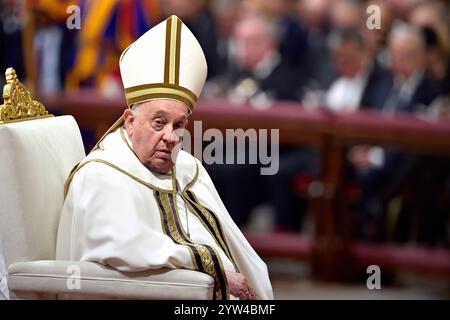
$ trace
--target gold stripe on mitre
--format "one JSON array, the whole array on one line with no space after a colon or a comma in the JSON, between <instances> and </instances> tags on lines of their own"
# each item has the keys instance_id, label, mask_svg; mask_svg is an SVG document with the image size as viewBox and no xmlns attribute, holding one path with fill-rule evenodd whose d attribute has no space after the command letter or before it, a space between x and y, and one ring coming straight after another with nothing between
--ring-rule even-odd
<instances>
[{"instance_id":1,"label":"gold stripe on mitre","mask_svg":"<svg viewBox=\"0 0 450 320\"><path fill-rule=\"evenodd\" d=\"M125 89L125 94L128 106L130 105L149 100L154 99L172 99L180 101L186 104L192 112L197 101L197 96L193 92L186 88L182 87L178 85L165 83L157 83L155 84L147 84L130 87Z\"/></svg>"},{"instance_id":2,"label":"gold stripe on mitre","mask_svg":"<svg viewBox=\"0 0 450 320\"><path fill-rule=\"evenodd\" d=\"M164 83L179 85L180 54L180 52L182 21L176 16L172 16L167 19L166 26L165 58Z\"/></svg>"}]
</instances>

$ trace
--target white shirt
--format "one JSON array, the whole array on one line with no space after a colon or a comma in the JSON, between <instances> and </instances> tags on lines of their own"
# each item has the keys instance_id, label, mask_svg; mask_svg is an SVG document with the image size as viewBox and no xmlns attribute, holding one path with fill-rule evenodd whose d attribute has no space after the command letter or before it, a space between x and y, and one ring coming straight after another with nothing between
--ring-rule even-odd
<instances>
[{"instance_id":1,"label":"white shirt","mask_svg":"<svg viewBox=\"0 0 450 320\"><path fill-rule=\"evenodd\" d=\"M368 72L366 71L370 68L367 68L361 72L353 77L340 77L334 81L326 93L325 98L325 104L330 110L339 112L340 111L353 111L357 110L360 105L362 95L366 86L368 77Z\"/></svg>"},{"instance_id":2,"label":"white shirt","mask_svg":"<svg viewBox=\"0 0 450 320\"><path fill-rule=\"evenodd\" d=\"M400 101L410 101L416 91L418 86L424 75L424 70L418 70L411 75L408 79L395 78L393 84L391 91L387 98L383 107L383 114L392 114L396 112L396 104ZM397 93L397 96L394 94Z\"/></svg>"}]
</instances>

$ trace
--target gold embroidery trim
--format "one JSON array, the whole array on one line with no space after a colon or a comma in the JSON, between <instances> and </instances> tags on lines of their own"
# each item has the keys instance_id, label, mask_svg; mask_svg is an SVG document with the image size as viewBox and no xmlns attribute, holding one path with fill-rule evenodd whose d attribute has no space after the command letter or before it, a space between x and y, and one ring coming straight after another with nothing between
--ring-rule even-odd
<instances>
[{"instance_id":1,"label":"gold embroidery trim","mask_svg":"<svg viewBox=\"0 0 450 320\"><path fill-rule=\"evenodd\" d=\"M180 19L176 18L175 17L176 25L176 32L175 36L176 40L175 47L175 57L174 84L179 85L180 62L181 33L182 24Z\"/></svg>"},{"instance_id":2,"label":"gold embroidery trim","mask_svg":"<svg viewBox=\"0 0 450 320\"><path fill-rule=\"evenodd\" d=\"M176 42L177 38L176 35L177 33L176 20L174 17L170 17L168 21L168 24L170 24L170 31L169 62L169 77L168 75L169 81L167 82L175 84L175 69L177 68L175 60Z\"/></svg>"},{"instance_id":3,"label":"gold embroidery trim","mask_svg":"<svg viewBox=\"0 0 450 320\"><path fill-rule=\"evenodd\" d=\"M181 48L181 42L182 22L177 16L171 16L166 21L165 57L164 68L164 83L148 84L135 86L125 89L125 94L128 106L129 105L152 99L172 99L180 101L186 104L189 108L192 111L198 99L196 95L190 90L179 85Z\"/></svg>"},{"instance_id":4,"label":"gold embroidery trim","mask_svg":"<svg viewBox=\"0 0 450 320\"><path fill-rule=\"evenodd\" d=\"M131 152L135 155L137 159L139 159L133 148L132 148L127 139L124 132L123 126L121 127L120 128L120 134L122 139Z\"/></svg>"},{"instance_id":5,"label":"gold embroidery trim","mask_svg":"<svg viewBox=\"0 0 450 320\"><path fill-rule=\"evenodd\" d=\"M154 196L157 203L161 202L162 208L158 205L160 212L163 231L166 233L166 228L169 233L168 236L178 244L186 246L190 252L191 257L194 267L200 271L203 267L203 271L215 279L215 283L214 294L214 298L218 300L223 299L229 299L228 286L222 262L220 256L214 248L205 245L193 243L187 236L179 218L176 203L176 194L173 192L161 192L158 200L158 196L154 190ZM193 248L195 248L199 255L202 264L201 269L196 262L195 255ZM172 209L169 198L169 193L171 193L173 197L175 213ZM214 253L217 261L217 266L214 260L211 251ZM223 280L223 286L220 282L219 272ZM222 291L226 291L226 296L222 296Z\"/></svg>"},{"instance_id":6,"label":"gold embroidery trim","mask_svg":"<svg viewBox=\"0 0 450 320\"><path fill-rule=\"evenodd\" d=\"M178 85L179 83L180 52L181 34L181 28L182 26L181 21L177 16L172 16L167 19L166 26L166 38L165 57L165 61L164 82Z\"/></svg>"},{"instance_id":7,"label":"gold embroidery trim","mask_svg":"<svg viewBox=\"0 0 450 320\"><path fill-rule=\"evenodd\" d=\"M239 270L235 262L230 250L227 242L224 235L222 227L216 224L217 216L215 220L212 216L214 214L212 210L209 210L200 203L197 198L193 194L194 200L193 202L186 193L187 192L183 192L183 197L188 205L191 211L205 227L211 235L219 247L221 247L225 254L229 259L232 263L237 271ZM196 206L200 212L205 218L208 222L208 225L205 222L195 209L194 206Z\"/></svg>"},{"instance_id":8,"label":"gold embroidery trim","mask_svg":"<svg viewBox=\"0 0 450 320\"><path fill-rule=\"evenodd\" d=\"M98 149L100 144L108 134L114 131L124 123L124 119L123 115L108 129L98 141L91 151L92 152Z\"/></svg>"},{"instance_id":9,"label":"gold embroidery trim","mask_svg":"<svg viewBox=\"0 0 450 320\"><path fill-rule=\"evenodd\" d=\"M185 233L179 218L177 222L168 197L168 193L174 194L171 190L164 190L153 186L126 172L120 168L108 162L101 159L92 159L76 166L73 168L65 185L64 197L66 197L68 189L75 173L84 166L91 162L97 162L105 164L129 176L138 182L154 190L154 196L157 203L159 202L155 193L156 191L160 192L160 200L164 211L163 213L158 204L163 232L165 233L178 244L187 246L193 265L196 270L201 270L200 266L197 263L192 246L196 249L200 257L202 263L202 267L205 273L206 273L215 279L214 297L217 299L223 299L219 278L217 272L221 272L228 298L228 289L223 266L220 257L215 250L211 248L215 253L219 265L215 266L210 251L203 245L192 243ZM174 198L174 208L177 208L176 203L176 198ZM178 222L182 235L178 229L176 223ZM164 220L165 216L167 220L167 224ZM169 235L166 231L166 225Z\"/></svg>"},{"instance_id":10,"label":"gold embroidery trim","mask_svg":"<svg viewBox=\"0 0 450 320\"><path fill-rule=\"evenodd\" d=\"M131 178L137 182L153 190L157 190L161 192L171 192L171 190L163 189L155 186L139 178L119 167L105 160L101 159L91 159L83 163L79 164L73 168L67 180L66 181L64 188L64 197L66 196L72 180L75 173L88 163L95 162L104 164L114 169L115 169Z\"/></svg>"},{"instance_id":11,"label":"gold embroidery trim","mask_svg":"<svg viewBox=\"0 0 450 320\"><path fill-rule=\"evenodd\" d=\"M196 172L194 177L183 189L180 194L183 199L188 206L191 213L195 215L212 236L218 246L221 247L225 254L230 260L234 266L237 272L239 269L236 264L230 250L227 242L225 238L220 235L223 234L223 230L219 224L219 227L210 213L214 214L212 210L207 211L209 209L202 205L193 192L192 192L194 200L191 201L187 193L197 180L199 175L199 170L197 162L196 165ZM174 166L173 171L174 173L172 177L173 179L173 190L180 190L179 184L176 178L176 172ZM209 227L195 210L194 205L199 209L201 213L209 223L210 225ZM222 233L218 231L220 229ZM218 220L216 216L217 222Z\"/></svg>"},{"instance_id":12,"label":"gold embroidery trim","mask_svg":"<svg viewBox=\"0 0 450 320\"><path fill-rule=\"evenodd\" d=\"M157 83L155 84L150 84L140 85L128 88L125 89L125 94L128 105L131 105L143 101L151 99L161 99L168 98L183 101L192 111L197 101L197 96L193 92L186 88L182 87L177 84L163 83Z\"/></svg>"},{"instance_id":13,"label":"gold embroidery trim","mask_svg":"<svg viewBox=\"0 0 450 320\"><path fill-rule=\"evenodd\" d=\"M185 192L197 181L199 174L198 164L196 162L196 172L194 177L184 188L182 192L184 193Z\"/></svg>"},{"instance_id":14,"label":"gold embroidery trim","mask_svg":"<svg viewBox=\"0 0 450 320\"><path fill-rule=\"evenodd\" d=\"M165 60L164 79L164 83L170 83L170 78L169 80L170 74L170 55L171 35L171 25L172 27L171 21L172 17L170 17L166 22L166 31L165 52Z\"/></svg>"},{"instance_id":15,"label":"gold embroidery trim","mask_svg":"<svg viewBox=\"0 0 450 320\"><path fill-rule=\"evenodd\" d=\"M180 229L182 233L183 231L184 240L175 224L174 216L173 216L167 193L160 193L159 200L155 191L154 193L154 197L159 209L161 221L161 225L164 233L170 237L171 239L180 244L188 245L192 242L190 240L184 232L184 230L180 224ZM192 262L195 268L195 269L199 270L200 268L198 265L192 248L188 247L191 257ZM161 205L163 206L164 214L159 206L159 201L161 201ZM168 231L166 233L166 226Z\"/></svg>"}]
</instances>

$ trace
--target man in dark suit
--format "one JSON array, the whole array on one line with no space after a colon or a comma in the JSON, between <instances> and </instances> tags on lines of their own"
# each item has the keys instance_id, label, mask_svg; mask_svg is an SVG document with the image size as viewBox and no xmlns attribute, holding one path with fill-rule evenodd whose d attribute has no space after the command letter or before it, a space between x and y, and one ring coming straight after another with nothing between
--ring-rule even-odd
<instances>
[{"instance_id":1,"label":"man in dark suit","mask_svg":"<svg viewBox=\"0 0 450 320\"><path fill-rule=\"evenodd\" d=\"M330 49L333 59L333 69L329 71L327 79L324 78L320 85L325 92L321 103L325 107L337 112L351 112L361 108L370 108L375 109L381 107L384 99L389 90L389 73L378 65L370 54L362 37L358 31L351 29L340 29L334 31L330 36ZM304 147L299 147L281 154L278 174L269 178L270 200L276 214L276 228L281 231L287 230L296 231L300 229L307 203L305 197L306 190L298 190L299 185L306 183L318 175L319 156L315 150ZM299 192L304 194L299 196Z\"/></svg>"},{"instance_id":2,"label":"man in dark suit","mask_svg":"<svg viewBox=\"0 0 450 320\"><path fill-rule=\"evenodd\" d=\"M275 100L300 100L300 88L303 80L302 72L288 61L283 60L282 56L279 52L276 34L277 27L274 22L262 16L246 16L236 24L230 44L230 59L229 68L223 80L225 95L230 101L238 104L247 103L257 109L270 107ZM223 165L215 164L206 166L210 174L214 177L216 186L223 200L237 224L244 227L247 223L251 210L266 198L266 188L265 178L260 175L260 164L249 164L247 160L245 164L231 164ZM230 183L229 176L240 177L240 184ZM235 150L234 154L253 151L257 153L257 150Z\"/></svg>"},{"instance_id":3,"label":"man in dark suit","mask_svg":"<svg viewBox=\"0 0 450 320\"><path fill-rule=\"evenodd\" d=\"M352 149L350 158L356 168L356 175L362 188L361 209L363 213L363 221L362 236L376 240L381 240L385 238L383 231L386 209L390 201L396 195L410 182L414 168L418 165L421 158L388 148L359 146ZM391 57L391 76L385 80L383 85L389 89L381 106L380 111L387 115L393 115L399 113L411 113L422 112L442 93L441 88L437 82L427 78L424 71L425 63L425 45L420 31L407 25L398 25L392 31L389 38L389 50ZM375 157L379 160L372 161Z\"/></svg>"},{"instance_id":4,"label":"man in dark suit","mask_svg":"<svg viewBox=\"0 0 450 320\"><path fill-rule=\"evenodd\" d=\"M229 65L229 69L225 77L225 84L228 98L236 101L249 102L256 106L259 100L299 100L299 91L303 79L301 70L299 70L287 60L283 60L281 55L278 50L278 45L276 37L277 26L272 21L260 16L246 17L237 23L233 36L230 43L231 47L231 52Z\"/></svg>"},{"instance_id":5,"label":"man in dark suit","mask_svg":"<svg viewBox=\"0 0 450 320\"><path fill-rule=\"evenodd\" d=\"M366 109L375 109L381 107L384 101L383 98L387 93L389 89L389 72L380 66L374 58L366 44L361 34L357 30L351 29L338 29L331 33L330 40L330 48L332 53L334 65L330 71L328 79L324 79L322 87L325 91L323 105L328 108L334 111L354 111L361 108Z\"/></svg>"}]
</instances>

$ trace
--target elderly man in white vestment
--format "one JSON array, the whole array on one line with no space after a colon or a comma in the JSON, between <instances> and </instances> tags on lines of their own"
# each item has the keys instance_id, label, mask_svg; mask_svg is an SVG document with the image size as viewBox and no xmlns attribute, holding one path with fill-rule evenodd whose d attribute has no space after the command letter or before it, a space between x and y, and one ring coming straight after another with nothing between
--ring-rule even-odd
<instances>
[{"instance_id":1,"label":"elderly man in white vestment","mask_svg":"<svg viewBox=\"0 0 450 320\"><path fill-rule=\"evenodd\" d=\"M272 299L273 295L266 265L257 255L233 221L223 204L209 176L199 160L178 148L181 141L179 132L186 128L189 115L193 110L205 82L207 70L206 60L199 44L188 28L176 16L172 16L147 32L131 45L122 53L119 63L127 101L129 107L98 143L90 154L73 169L66 183L66 197L58 230L57 259L95 261L129 272L166 267L191 269L209 274L215 279L214 299Z\"/></svg>"}]
</instances>

